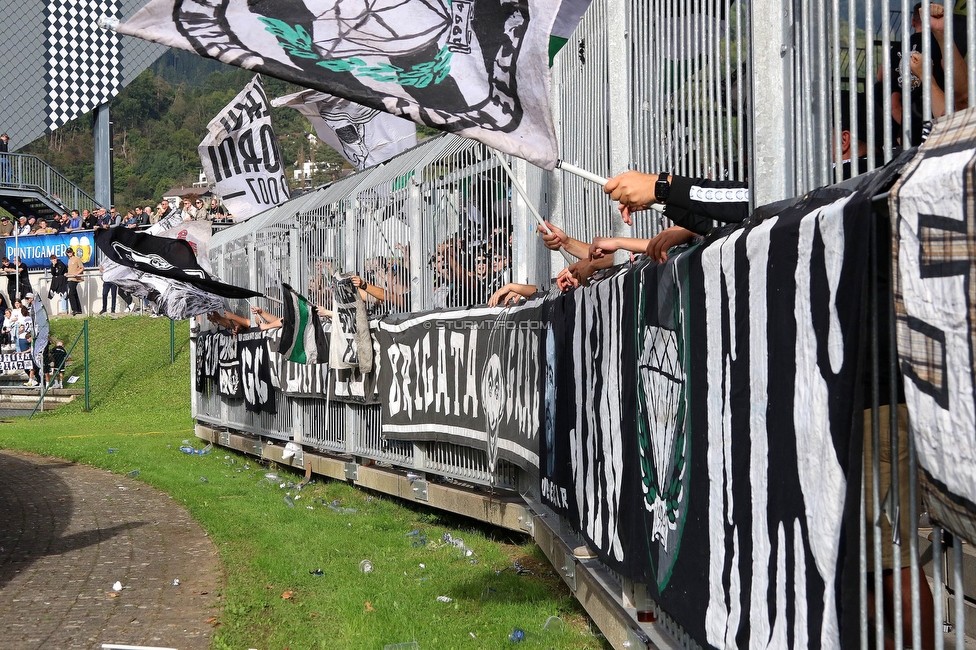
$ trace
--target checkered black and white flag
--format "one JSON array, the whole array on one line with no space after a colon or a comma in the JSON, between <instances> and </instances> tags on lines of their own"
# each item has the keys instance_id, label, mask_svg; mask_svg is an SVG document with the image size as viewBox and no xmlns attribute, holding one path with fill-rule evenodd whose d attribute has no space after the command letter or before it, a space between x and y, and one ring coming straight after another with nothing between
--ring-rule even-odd
<instances>
[{"instance_id":1,"label":"checkered black and white flag","mask_svg":"<svg viewBox=\"0 0 976 650\"><path fill-rule=\"evenodd\" d=\"M72 1L52 0L47 3L45 15L46 54L45 69L45 83L47 99L46 125L48 130L53 130L109 101L122 89L122 61L120 36L113 31L101 29L97 23L104 17L118 17L120 13L119 0L78 0Z\"/></svg>"}]
</instances>

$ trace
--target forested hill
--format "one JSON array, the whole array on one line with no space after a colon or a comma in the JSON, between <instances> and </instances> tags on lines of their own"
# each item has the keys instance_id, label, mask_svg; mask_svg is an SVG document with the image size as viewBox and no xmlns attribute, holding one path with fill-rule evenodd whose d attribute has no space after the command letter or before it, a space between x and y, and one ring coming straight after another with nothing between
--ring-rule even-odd
<instances>
[{"instance_id":1,"label":"forested hill","mask_svg":"<svg viewBox=\"0 0 976 650\"><path fill-rule=\"evenodd\" d=\"M110 105L113 124L115 204L124 210L139 205L155 204L164 192L172 187L191 186L201 169L197 147L205 133L207 124L250 80L253 73L180 51L171 50L123 91ZM93 114L89 114L28 145L19 152L37 154L88 192L94 187L93 141ZM284 159L288 165L287 178L292 181L296 161L343 162L338 154L324 144L310 145L305 135L312 130L306 119L292 108L273 109L273 126L280 140ZM266 93L272 98L300 90L297 86L263 76Z\"/></svg>"}]
</instances>

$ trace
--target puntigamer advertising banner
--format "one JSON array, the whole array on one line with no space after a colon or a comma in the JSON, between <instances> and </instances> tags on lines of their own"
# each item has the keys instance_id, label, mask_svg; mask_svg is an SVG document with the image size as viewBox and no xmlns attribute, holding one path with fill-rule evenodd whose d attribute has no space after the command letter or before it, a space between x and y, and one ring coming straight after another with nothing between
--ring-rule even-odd
<instances>
[{"instance_id":1,"label":"puntigamer advertising banner","mask_svg":"<svg viewBox=\"0 0 976 650\"><path fill-rule=\"evenodd\" d=\"M93 232L88 231L65 234L31 235L16 238L10 237L5 238L5 247L4 256L12 260L17 256L31 269L45 268L50 266L50 255L55 255L65 261L67 247L72 248L87 267L97 266L94 256L94 243Z\"/></svg>"}]
</instances>

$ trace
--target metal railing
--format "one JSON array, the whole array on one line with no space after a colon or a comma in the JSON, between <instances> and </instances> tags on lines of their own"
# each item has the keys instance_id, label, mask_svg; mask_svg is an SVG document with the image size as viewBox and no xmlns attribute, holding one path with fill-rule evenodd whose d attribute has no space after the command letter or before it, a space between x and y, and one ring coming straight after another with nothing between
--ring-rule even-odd
<instances>
[{"instance_id":1,"label":"metal railing","mask_svg":"<svg viewBox=\"0 0 976 650\"><path fill-rule=\"evenodd\" d=\"M95 199L74 184L46 162L35 155L10 153L0 155L0 194L5 190L30 190L41 194L47 203L57 207L58 212L66 212L76 209L80 211L85 209L94 210L99 207Z\"/></svg>"}]
</instances>

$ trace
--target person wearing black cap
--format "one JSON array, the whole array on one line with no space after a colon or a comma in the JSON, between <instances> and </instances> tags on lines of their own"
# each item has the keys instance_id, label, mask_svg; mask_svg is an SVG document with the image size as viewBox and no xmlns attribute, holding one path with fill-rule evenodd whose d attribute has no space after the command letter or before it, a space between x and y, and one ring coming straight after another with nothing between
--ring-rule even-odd
<instances>
[{"instance_id":1,"label":"person wearing black cap","mask_svg":"<svg viewBox=\"0 0 976 650\"><path fill-rule=\"evenodd\" d=\"M13 223L8 215L3 215L0 219L0 237L5 237L13 235Z\"/></svg>"}]
</instances>

